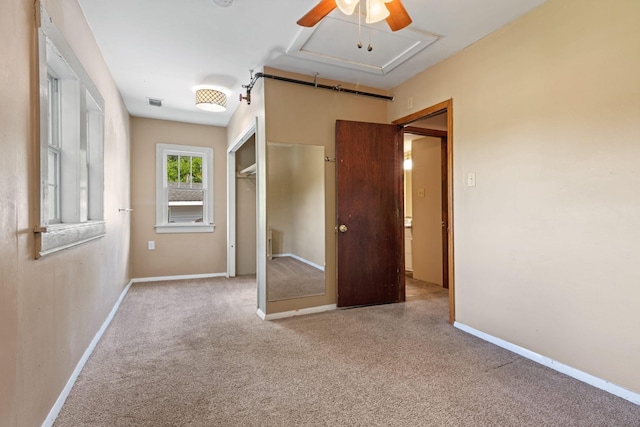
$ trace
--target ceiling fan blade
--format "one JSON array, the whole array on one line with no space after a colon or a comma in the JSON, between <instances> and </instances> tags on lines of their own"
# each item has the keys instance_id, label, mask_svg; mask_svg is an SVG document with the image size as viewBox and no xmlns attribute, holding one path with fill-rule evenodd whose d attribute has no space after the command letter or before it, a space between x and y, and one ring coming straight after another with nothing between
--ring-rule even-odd
<instances>
[{"instance_id":1,"label":"ceiling fan blade","mask_svg":"<svg viewBox=\"0 0 640 427\"><path fill-rule=\"evenodd\" d=\"M406 27L412 23L412 20L408 13L402 4L400 0L394 0L389 3L384 3L390 13L389 17L385 18L388 24L392 31L396 31Z\"/></svg>"},{"instance_id":2,"label":"ceiling fan blade","mask_svg":"<svg viewBox=\"0 0 640 427\"><path fill-rule=\"evenodd\" d=\"M337 7L335 0L322 0L306 14L297 21L297 24L302 26L309 27L313 27L323 18Z\"/></svg>"}]
</instances>

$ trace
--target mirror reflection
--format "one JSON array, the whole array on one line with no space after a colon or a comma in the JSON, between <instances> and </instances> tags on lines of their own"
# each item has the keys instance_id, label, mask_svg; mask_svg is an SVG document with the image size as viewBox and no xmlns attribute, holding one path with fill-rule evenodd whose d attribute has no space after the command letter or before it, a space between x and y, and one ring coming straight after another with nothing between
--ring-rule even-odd
<instances>
[{"instance_id":1,"label":"mirror reflection","mask_svg":"<svg viewBox=\"0 0 640 427\"><path fill-rule=\"evenodd\" d=\"M268 142L267 147L267 227L268 233L267 246L267 299L270 301L325 294L325 182L324 146L274 143Z\"/></svg>"}]
</instances>

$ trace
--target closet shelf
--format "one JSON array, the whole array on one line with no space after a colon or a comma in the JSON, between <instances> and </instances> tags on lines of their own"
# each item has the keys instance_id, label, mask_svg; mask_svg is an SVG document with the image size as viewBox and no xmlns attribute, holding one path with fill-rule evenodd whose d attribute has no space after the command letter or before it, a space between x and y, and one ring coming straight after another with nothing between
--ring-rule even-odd
<instances>
[{"instance_id":1,"label":"closet shelf","mask_svg":"<svg viewBox=\"0 0 640 427\"><path fill-rule=\"evenodd\" d=\"M240 177L248 177L256 174L256 165L255 163L237 172L237 176Z\"/></svg>"}]
</instances>

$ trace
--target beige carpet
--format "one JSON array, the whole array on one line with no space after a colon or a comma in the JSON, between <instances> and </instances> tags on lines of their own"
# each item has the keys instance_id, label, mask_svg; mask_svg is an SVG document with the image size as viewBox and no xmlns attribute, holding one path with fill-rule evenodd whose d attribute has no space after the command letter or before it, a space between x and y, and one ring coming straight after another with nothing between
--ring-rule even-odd
<instances>
[{"instance_id":1,"label":"beige carpet","mask_svg":"<svg viewBox=\"0 0 640 427\"><path fill-rule=\"evenodd\" d=\"M404 303L336 311L270 322L261 321L255 314L256 288L252 278L229 279L215 279L133 285L112 323L86 365L61 412L54 426L507 426L640 426L640 407L534 363L453 328L447 322L447 299L442 297Z\"/></svg>"},{"instance_id":2,"label":"beige carpet","mask_svg":"<svg viewBox=\"0 0 640 427\"><path fill-rule=\"evenodd\" d=\"M321 295L325 293L325 276L323 271L301 261L289 256L283 256L281 257L275 257L267 261L267 283L269 283L267 296L269 301L285 299L304 296Z\"/></svg>"}]
</instances>

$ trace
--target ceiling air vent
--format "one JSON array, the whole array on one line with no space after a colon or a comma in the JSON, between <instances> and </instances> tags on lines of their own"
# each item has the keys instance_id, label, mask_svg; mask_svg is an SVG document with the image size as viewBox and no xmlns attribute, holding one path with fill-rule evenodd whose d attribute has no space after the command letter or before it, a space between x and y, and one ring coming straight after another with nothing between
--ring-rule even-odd
<instances>
[{"instance_id":1,"label":"ceiling air vent","mask_svg":"<svg viewBox=\"0 0 640 427\"><path fill-rule=\"evenodd\" d=\"M148 104L151 106L157 107L161 107L162 105L162 100L160 99L156 99L148 98Z\"/></svg>"}]
</instances>

